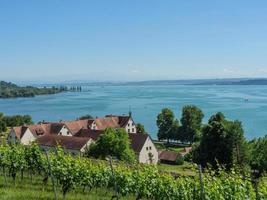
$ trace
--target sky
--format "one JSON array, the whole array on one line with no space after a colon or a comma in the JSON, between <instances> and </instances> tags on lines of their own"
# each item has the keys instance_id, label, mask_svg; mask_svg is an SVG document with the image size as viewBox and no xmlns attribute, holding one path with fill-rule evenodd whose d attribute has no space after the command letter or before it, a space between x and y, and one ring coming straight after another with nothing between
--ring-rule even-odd
<instances>
[{"instance_id":1,"label":"sky","mask_svg":"<svg viewBox=\"0 0 267 200\"><path fill-rule=\"evenodd\" d=\"M252 77L267 77L267 0L202 0L131 0L47 0L43 1L31 0L0 0L0 80L17 81L56 82L76 80L99 81L125 81L183 79L227 78Z\"/></svg>"}]
</instances>

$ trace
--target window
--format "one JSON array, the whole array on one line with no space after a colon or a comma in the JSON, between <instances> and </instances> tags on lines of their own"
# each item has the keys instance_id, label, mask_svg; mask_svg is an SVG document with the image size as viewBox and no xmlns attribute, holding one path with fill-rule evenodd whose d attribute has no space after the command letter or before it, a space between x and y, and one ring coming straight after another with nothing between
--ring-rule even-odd
<instances>
[{"instance_id":1,"label":"window","mask_svg":"<svg viewBox=\"0 0 267 200\"><path fill-rule=\"evenodd\" d=\"M130 125L131 124L128 124L128 128Z\"/></svg>"},{"instance_id":2,"label":"window","mask_svg":"<svg viewBox=\"0 0 267 200\"><path fill-rule=\"evenodd\" d=\"M147 146L146 148L147 152L149 148Z\"/></svg>"},{"instance_id":3,"label":"window","mask_svg":"<svg viewBox=\"0 0 267 200\"><path fill-rule=\"evenodd\" d=\"M130 129L128 129L128 133L130 133Z\"/></svg>"},{"instance_id":4,"label":"window","mask_svg":"<svg viewBox=\"0 0 267 200\"><path fill-rule=\"evenodd\" d=\"M133 133L135 131L133 127L132 130Z\"/></svg>"},{"instance_id":5,"label":"window","mask_svg":"<svg viewBox=\"0 0 267 200\"><path fill-rule=\"evenodd\" d=\"M149 149L152 150L152 147L150 145Z\"/></svg>"}]
</instances>

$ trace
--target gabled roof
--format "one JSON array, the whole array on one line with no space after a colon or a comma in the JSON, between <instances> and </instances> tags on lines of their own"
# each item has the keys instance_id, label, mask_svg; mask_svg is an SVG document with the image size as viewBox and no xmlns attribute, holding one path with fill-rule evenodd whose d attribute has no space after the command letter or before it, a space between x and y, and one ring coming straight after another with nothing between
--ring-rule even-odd
<instances>
[{"instance_id":1,"label":"gabled roof","mask_svg":"<svg viewBox=\"0 0 267 200\"><path fill-rule=\"evenodd\" d=\"M44 124L26 125L15 127L13 127L13 129L17 137L17 138L21 139L25 133L28 128L32 134L36 136L39 136L47 134L58 134L63 127L65 125L62 123L46 123Z\"/></svg>"},{"instance_id":2,"label":"gabled roof","mask_svg":"<svg viewBox=\"0 0 267 200\"><path fill-rule=\"evenodd\" d=\"M80 120L70 121L66 121L60 122L66 125L70 131L74 134L81 130L82 129L88 129L88 128L94 121L95 120L90 120L86 119L84 120Z\"/></svg>"},{"instance_id":3,"label":"gabled roof","mask_svg":"<svg viewBox=\"0 0 267 200\"><path fill-rule=\"evenodd\" d=\"M53 147L57 147L55 146L59 145L63 148L73 150L80 150L86 145L89 140L91 140L90 138L82 137L73 137L58 135L45 135L40 137L36 140L37 144L44 146Z\"/></svg>"},{"instance_id":4,"label":"gabled roof","mask_svg":"<svg viewBox=\"0 0 267 200\"><path fill-rule=\"evenodd\" d=\"M130 116L120 116L108 115L103 118L96 118L95 121L96 124L98 129L101 130L105 130L105 129L110 127L111 128L121 128L126 126L128 122L131 118Z\"/></svg>"},{"instance_id":5,"label":"gabled roof","mask_svg":"<svg viewBox=\"0 0 267 200\"><path fill-rule=\"evenodd\" d=\"M129 135L129 139L131 140L131 146L133 150L137 153L140 153L145 143L149 137L149 135L145 134L140 134L132 133L127 134Z\"/></svg>"},{"instance_id":6,"label":"gabled roof","mask_svg":"<svg viewBox=\"0 0 267 200\"><path fill-rule=\"evenodd\" d=\"M161 160L175 162L180 155L179 153L170 151L160 151L159 154L159 159Z\"/></svg>"}]
</instances>

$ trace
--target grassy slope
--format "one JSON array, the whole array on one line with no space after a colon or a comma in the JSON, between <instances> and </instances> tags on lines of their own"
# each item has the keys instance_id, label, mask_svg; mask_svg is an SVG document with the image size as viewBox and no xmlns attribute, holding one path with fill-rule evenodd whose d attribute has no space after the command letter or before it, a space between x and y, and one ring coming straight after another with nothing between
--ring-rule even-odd
<instances>
[{"instance_id":1,"label":"grassy slope","mask_svg":"<svg viewBox=\"0 0 267 200\"><path fill-rule=\"evenodd\" d=\"M54 200L54 194L53 189L51 181L47 186L43 187L41 177L34 178L32 184L28 177L24 178L24 181L16 180L16 187L12 179L8 178L6 186L3 176L1 174L0 179L0 200L20 200L24 199L31 200ZM70 191L66 196L66 200L93 200L106 199L110 200L114 194L114 192L100 189L90 191L86 188L84 193L82 189L76 189ZM63 199L60 188L57 188L57 194L59 200ZM121 198L124 199L136 199L133 197Z\"/></svg>"},{"instance_id":2,"label":"grassy slope","mask_svg":"<svg viewBox=\"0 0 267 200\"><path fill-rule=\"evenodd\" d=\"M182 165L174 165L162 164L158 164L158 169L162 171L177 173L178 175L185 176L195 176L196 174L193 164L191 164L186 162Z\"/></svg>"}]
</instances>

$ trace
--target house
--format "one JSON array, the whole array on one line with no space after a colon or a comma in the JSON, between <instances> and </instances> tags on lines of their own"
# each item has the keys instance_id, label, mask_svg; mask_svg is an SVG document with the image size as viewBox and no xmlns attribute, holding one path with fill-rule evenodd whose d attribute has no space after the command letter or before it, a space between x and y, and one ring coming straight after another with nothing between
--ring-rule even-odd
<instances>
[{"instance_id":1,"label":"house","mask_svg":"<svg viewBox=\"0 0 267 200\"><path fill-rule=\"evenodd\" d=\"M129 138L131 141L131 146L135 153L139 162L140 163L157 164L158 162L158 152L152 140L148 134L139 134L131 133L129 134Z\"/></svg>"},{"instance_id":2,"label":"house","mask_svg":"<svg viewBox=\"0 0 267 200\"><path fill-rule=\"evenodd\" d=\"M128 134L131 141L131 146L135 153L137 158L140 163L158 163L158 152L149 135L145 134L137 134L136 127L130 113L129 116L122 116L108 115L102 118L80 120L68 121L61 121L57 123L53 123L45 122L39 124L15 127L12 128L10 133L8 137L8 143L20 143L26 145L30 144L31 142L35 141L44 149L54 149L59 144L67 151L74 155L83 154L85 148L93 142L97 140L101 134L103 134L106 128L121 128L125 129Z\"/></svg>"},{"instance_id":3,"label":"house","mask_svg":"<svg viewBox=\"0 0 267 200\"><path fill-rule=\"evenodd\" d=\"M36 142L40 147L43 150L50 151L54 151L57 147L58 145L62 147L64 151L74 156L77 155L83 155L92 142L92 140L91 138L79 137L71 137L60 135L51 135L47 134L49 135L44 135L38 138L37 138Z\"/></svg>"},{"instance_id":4,"label":"house","mask_svg":"<svg viewBox=\"0 0 267 200\"><path fill-rule=\"evenodd\" d=\"M131 148L132 148L136 155L137 160L141 163L151 163L156 164L158 161L158 153L156 148L149 135L145 134L128 133L131 144ZM95 141L99 138L100 135L104 133L104 131L102 130L97 130L83 129L73 136L78 137L85 137L90 138Z\"/></svg>"},{"instance_id":5,"label":"house","mask_svg":"<svg viewBox=\"0 0 267 200\"><path fill-rule=\"evenodd\" d=\"M66 121L61 121L61 123L65 124L67 128L71 131L72 134L75 134L82 129L91 129L95 128L95 120L91 119L84 119L86 120L82 120Z\"/></svg>"},{"instance_id":6,"label":"house","mask_svg":"<svg viewBox=\"0 0 267 200\"><path fill-rule=\"evenodd\" d=\"M103 118L96 118L95 121L95 130L104 130L109 127L110 128L123 128L125 129L127 133L135 133L137 132L135 123L134 122L131 116L131 114L128 115L130 116L123 116L107 115Z\"/></svg>"},{"instance_id":7,"label":"house","mask_svg":"<svg viewBox=\"0 0 267 200\"><path fill-rule=\"evenodd\" d=\"M159 151L159 159L160 163L171 164L176 164L177 159L181 156L178 152L166 151Z\"/></svg>"},{"instance_id":8,"label":"house","mask_svg":"<svg viewBox=\"0 0 267 200\"><path fill-rule=\"evenodd\" d=\"M72 136L72 134L70 130L64 124L60 123L47 123L43 124L40 124L23 126L15 127L12 128L8 136L7 141L9 144L14 143L20 143L26 145L27 145L34 141L39 137L46 134L51 134L67 136Z\"/></svg>"}]
</instances>

